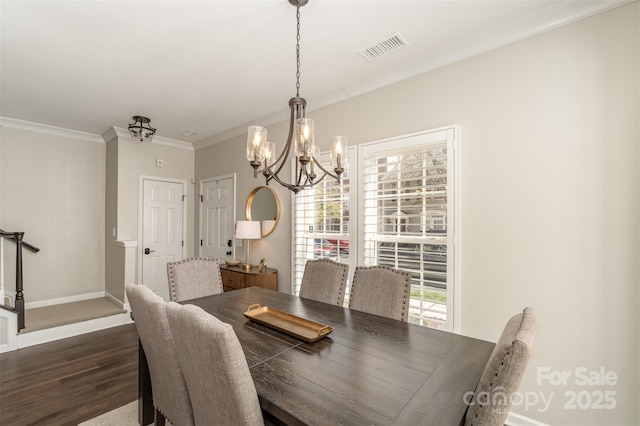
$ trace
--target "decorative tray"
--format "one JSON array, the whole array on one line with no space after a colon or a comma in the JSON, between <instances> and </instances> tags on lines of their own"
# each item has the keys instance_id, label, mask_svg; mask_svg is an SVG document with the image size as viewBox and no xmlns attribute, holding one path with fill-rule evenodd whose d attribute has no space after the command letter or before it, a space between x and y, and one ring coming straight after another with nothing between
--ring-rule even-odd
<instances>
[{"instance_id":1,"label":"decorative tray","mask_svg":"<svg viewBox=\"0 0 640 426\"><path fill-rule=\"evenodd\" d=\"M312 321L283 311L258 304L254 304L248 307L244 315L251 320L282 332L307 342L315 342L328 335L335 329L329 326Z\"/></svg>"}]
</instances>

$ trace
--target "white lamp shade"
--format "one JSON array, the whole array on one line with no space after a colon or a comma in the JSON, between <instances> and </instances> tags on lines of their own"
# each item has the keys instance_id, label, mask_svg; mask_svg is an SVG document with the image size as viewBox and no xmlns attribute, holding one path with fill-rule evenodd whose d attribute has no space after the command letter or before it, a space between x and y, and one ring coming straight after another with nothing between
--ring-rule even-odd
<instances>
[{"instance_id":1,"label":"white lamp shade","mask_svg":"<svg viewBox=\"0 0 640 426\"><path fill-rule=\"evenodd\" d=\"M260 221L237 221L236 226L236 238L245 239L261 239Z\"/></svg>"}]
</instances>

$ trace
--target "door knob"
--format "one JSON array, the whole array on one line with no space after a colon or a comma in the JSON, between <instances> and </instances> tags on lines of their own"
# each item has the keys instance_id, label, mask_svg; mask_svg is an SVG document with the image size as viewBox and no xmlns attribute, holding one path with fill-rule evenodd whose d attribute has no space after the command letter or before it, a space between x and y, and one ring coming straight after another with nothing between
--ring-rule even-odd
<instances>
[{"instance_id":1,"label":"door knob","mask_svg":"<svg viewBox=\"0 0 640 426\"><path fill-rule=\"evenodd\" d=\"M144 254L147 255L151 253L151 252L155 252L155 250L151 250L150 248L145 248L144 250Z\"/></svg>"},{"instance_id":2,"label":"door knob","mask_svg":"<svg viewBox=\"0 0 640 426\"><path fill-rule=\"evenodd\" d=\"M229 247L232 247L232 241L230 238L227 243L228 248Z\"/></svg>"}]
</instances>

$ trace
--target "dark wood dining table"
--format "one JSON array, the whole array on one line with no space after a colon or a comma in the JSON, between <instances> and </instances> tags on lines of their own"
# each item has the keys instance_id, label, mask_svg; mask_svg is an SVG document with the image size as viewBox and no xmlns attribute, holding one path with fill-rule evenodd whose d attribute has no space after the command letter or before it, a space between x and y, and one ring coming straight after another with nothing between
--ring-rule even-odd
<instances>
[{"instance_id":1,"label":"dark wood dining table","mask_svg":"<svg viewBox=\"0 0 640 426\"><path fill-rule=\"evenodd\" d=\"M183 302L199 306L219 319L232 325L244 352L256 387L262 409L286 424L331 425L457 425L463 423L467 407L468 393L474 391L493 348L493 343L327 304L257 287L252 287ZM249 320L243 314L253 303L273 308L335 328L331 334L313 343L309 343ZM153 421L151 387L143 351L140 345L139 390L139 419L142 425Z\"/></svg>"}]
</instances>

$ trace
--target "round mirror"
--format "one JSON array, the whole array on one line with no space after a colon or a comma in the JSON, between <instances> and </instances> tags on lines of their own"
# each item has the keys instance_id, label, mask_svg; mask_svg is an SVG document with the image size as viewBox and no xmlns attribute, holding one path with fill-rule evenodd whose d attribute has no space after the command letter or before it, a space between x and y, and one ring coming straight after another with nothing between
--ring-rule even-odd
<instances>
[{"instance_id":1,"label":"round mirror","mask_svg":"<svg viewBox=\"0 0 640 426\"><path fill-rule=\"evenodd\" d=\"M276 193L270 188L266 186L261 186L254 189L249 196L246 205L246 214L247 220L261 221L261 237L265 237L273 232L278 224L280 213L280 204Z\"/></svg>"}]
</instances>

